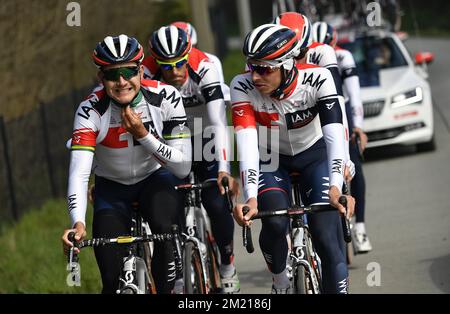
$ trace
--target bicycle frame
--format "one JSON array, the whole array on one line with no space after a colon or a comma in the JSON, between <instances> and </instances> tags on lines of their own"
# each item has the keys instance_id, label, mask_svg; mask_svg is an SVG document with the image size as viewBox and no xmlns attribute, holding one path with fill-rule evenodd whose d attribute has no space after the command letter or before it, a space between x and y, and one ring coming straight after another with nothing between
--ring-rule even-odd
<instances>
[{"instance_id":1,"label":"bicycle frame","mask_svg":"<svg viewBox=\"0 0 450 314\"><path fill-rule=\"evenodd\" d=\"M209 273L207 265L208 253L206 244L208 240L204 237L206 233L211 234L211 228L207 214L201 203L200 190L203 188L217 185L215 181L207 181L198 185L195 174L192 170L189 176L189 184L176 186L176 189L187 189L185 208L185 225L184 230L182 233L183 246L188 242L192 242L199 252L200 258L202 278L205 284L206 294L210 293L211 288L209 284Z\"/></svg>"}]
</instances>

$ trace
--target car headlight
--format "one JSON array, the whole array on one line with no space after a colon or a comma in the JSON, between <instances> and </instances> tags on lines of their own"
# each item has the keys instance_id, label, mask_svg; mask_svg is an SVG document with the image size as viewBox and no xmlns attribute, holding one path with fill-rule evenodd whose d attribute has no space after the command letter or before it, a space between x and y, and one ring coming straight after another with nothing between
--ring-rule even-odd
<instances>
[{"instance_id":1,"label":"car headlight","mask_svg":"<svg viewBox=\"0 0 450 314\"><path fill-rule=\"evenodd\" d=\"M422 102L423 98L423 91L421 87L416 87L415 89L399 94L391 98L391 107L393 108L397 108L417 103Z\"/></svg>"}]
</instances>

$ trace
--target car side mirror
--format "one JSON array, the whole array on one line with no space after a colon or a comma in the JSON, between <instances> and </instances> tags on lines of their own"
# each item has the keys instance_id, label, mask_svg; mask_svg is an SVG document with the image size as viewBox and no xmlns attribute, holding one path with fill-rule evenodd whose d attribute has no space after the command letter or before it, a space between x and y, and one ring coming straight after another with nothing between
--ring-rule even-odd
<instances>
[{"instance_id":1,"label":"car side mirror","mask_svg":"<svg viewBox=\"0 0 450 314\"><path fill-rule=\"evenodd\" d=\"M418 65L428 64L434 61L435 56L434 53L428 52L419 52L415 54L415 63Z\"/></svg>"}]
</instances>

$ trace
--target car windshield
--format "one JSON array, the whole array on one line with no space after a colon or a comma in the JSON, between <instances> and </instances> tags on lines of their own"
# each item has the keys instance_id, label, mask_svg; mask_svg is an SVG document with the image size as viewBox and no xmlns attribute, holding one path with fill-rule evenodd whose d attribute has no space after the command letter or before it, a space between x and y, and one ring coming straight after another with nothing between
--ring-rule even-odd
<instances>
[{"instance_id":1,"label":"car windshield","mask_svg":"<svg viewBox=\"0 0 450 314\"><path fill-rule=\"evenodd\" d=\"M342 43L338 44L343 48L351 51L355 60L361 87L380 86L379 74L380 70L404 66L407 66L407 62L399 48L392 38L383 38L372 36L357 38L354 42Z\"/></svg>"}]
</instances>

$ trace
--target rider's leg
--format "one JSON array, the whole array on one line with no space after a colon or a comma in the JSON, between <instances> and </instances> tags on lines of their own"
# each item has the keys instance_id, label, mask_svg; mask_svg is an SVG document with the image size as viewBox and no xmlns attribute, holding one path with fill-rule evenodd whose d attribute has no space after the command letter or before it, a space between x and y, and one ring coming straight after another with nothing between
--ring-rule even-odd
<instances>
[{"instance_id":1,"label":"rider's leg","mask_svg":"<svg viewBox=\"0 0 450 314\"><path fill-rule=\"evenodd\" d=\"M228 272L230 276L234 273L233 254L233 245L234 223L233 218L227 205L225 197L221 195L218 186L215 186L210 188L202 189L201 194L202 203L210 219L212 231L220 252L221 260L221 265L230 265ZM198 179L202 182L206 180L210 180L217 181L218 167L217 162L213 161L214 162L202 162L197 170Z\"/></svg>"},{"instance_id":2,"label":"rider's leg","mask_svg":"<svg viewBox=\"0 0 450 314\"><path fill-rule=\"evenodd\" d=\"M337 211L332 211L308 215L308 222L316 250L321 259L322 269L322 278L323 288L325 293L347 293L348 279L348 272L345 254L345 247L343 244L343 236L340 216ZM327 160L325 159L304 169L301 177L303 181L309 183L302 185L302 195L305 205L316 203L329 202L328 191L329 181Z\"/></svg>"},{"instance_id":3,"label":"rider's leg","mask_svg":"<svg viewBox=\"0 0 450 314\"><path fill-rule=\"evenodd\" d=\"M149 222L152 233L170 233L172 224L178 224L180 220L180 215L183 210L183 195L174 189L174 186L182 182L166 169L161 168L153 173L142 190L139 199L139 208L144 219ZM174 287L174 282L176 274L175 269L175 264L173 252L173 246L171 241L154 242L154 252L152 260L152 272L155 282L157 293L171 293Z\"/></svg>"},{"instance_id":4,"label":"rider's leg","mask_svg":"<svg viewBox=\"0 0 450 314\"><path fill-rule=\"evenodd\" d=\"M126 188L122 189L122 185L102 178L96 177L96 185L94 193L93 237L96 238L102 237L107 238L112 238L123 235L128 234L131 226L131 212L127 205L131 202L127 201L132 194ZM94 248L95 255L100 272L103 286L102 293L106 293L111 294L115 293L119 286L119 280L123 259L127 254L128 247L123 246L103 246Z\"/></svg>"},{"instance_id":5,"label":"rider's leg","mask_svg":"<svg viewBox=\"0 0 450 314\"><path fill-rule=\"evenodd\" d=\"M262 220L262 226L259 238L259 244L268 267L272 274L273 280L273 288L278 289L285 289L289 287L289 281L286 271L286 262L288 251L288 245L286 237L289 225L289 217L272 217ZM258 208L261 212L266 211L290 207L289 194L290 188L288 179L285 172L278 171L274 173L261 173L260 178L260 184L258 199Z\"/></svg>"}]
</instances>

